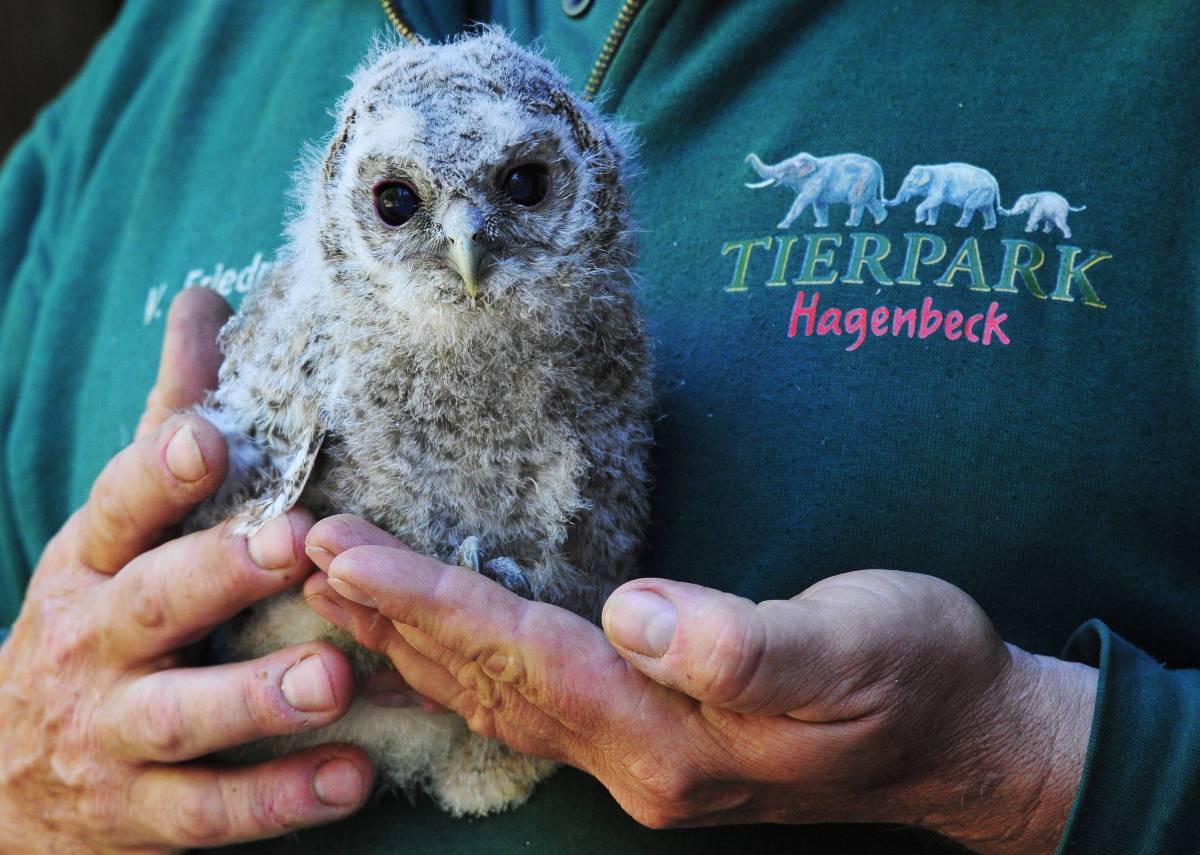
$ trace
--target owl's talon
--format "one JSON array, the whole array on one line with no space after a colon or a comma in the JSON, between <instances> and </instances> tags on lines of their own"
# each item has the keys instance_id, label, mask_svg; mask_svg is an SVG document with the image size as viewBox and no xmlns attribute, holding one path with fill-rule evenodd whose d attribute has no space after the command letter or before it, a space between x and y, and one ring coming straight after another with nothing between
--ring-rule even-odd
<instances>
[{"instance_id":1,"label":"owl's talon","mask_svg":"<svg viewBox=\"0 0 1200 855\"><path fill-rule=\"evenodd\" d=\"M459 566L472 570L477 573L481 572L480 551L480 542L477 536L472 535L463 540L456 551L456 558Z\"/></svg>"},{"instance_id":2,"label":"owl's talon","mask_svg":"<svg viewBox=\"0 0 1200 855\"><path fill-rule=\"evenodd\" d=\"M482 564L480 556L481 551L479 538L473 535L463 539L455 553L455 558L459 566L472 570L500 584L517 595L530 600L534 599L530 583L516 562L510 557L497 557Z\"/></svg>"},{"instance_id":3,"label":"owl's talon","mask_svg":"<svg viewBox=\"0 0 1200 855\"><path fill-rule=\"evenodd\" d=\"M487 562L481 571L484 576L495 581L522 598L533 600L534 596L528 579L514 560L507 557L498 557Z\"/></svg>"}]
</instances>

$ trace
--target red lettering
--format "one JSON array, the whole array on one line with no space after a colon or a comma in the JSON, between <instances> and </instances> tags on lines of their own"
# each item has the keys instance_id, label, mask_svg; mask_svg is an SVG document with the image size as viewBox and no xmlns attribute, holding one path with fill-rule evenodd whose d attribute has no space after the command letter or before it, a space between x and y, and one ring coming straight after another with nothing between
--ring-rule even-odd
<instances>
[{"instance_id":1,"label":"red lettering","mask_svg":"<svg viewBox=\"0 0 1200 855\"><path fill-rule=\"evenodd\" d=\"M944 331L947 338L952 341L957 340L961 337L961 333L959 329L962 324L964 317L962 313L958 310L951 310L945 314Z\"/></svg>"},{"instance_id":2,"label":"red lettering","mask_svg":"<svg viewBox=\"0 0 1200 855\"><path fill-rule=\"evenodd\" d=\"M840 336L842 332L840 324L841 323L842 311L837 308L830 308L823 313L817 325L817 335L824 335L830 332Z\"/></svg>"},{"instance_id":3,"label":"red lettering","mask_svg":"<svg viewBox=\"0 0 1200 855\"><path fill-rule=\"evenodd\" d=\"M942 312L932 308L933 302L932 297L926 297L922 302L920 313L920 321L918 337L923 339L937 331L942 321Z\"/></svg>"},{"instance_id":4,"label":"red lettering","mask_svg":"<svg viewBox=\"0 0 1200 855\"><path fill-rule=\"evenodd\" d=\"M847 334L856 335L858 339L845 349L849 352L855 350L861 346L865 340L867 333L867 310L863 308L855 308L846 313L845 322L845 327Z\"/></svg>"},{"instance_id":5,"label":"red lettering","mask_svg":"<svg viewBox=\"0 0 1200 855\"><path fill-rule=\"evenodd\" d=\"M970 317L967 321L965 329L965 335L968 341L975 343L980 341L979 336L973 332L975 325L984 319L983 314L977 314Z\"/></svg>"},{"instance_id":6,"label":"red lettering","mask_svg":"<svg viewBox=\"0 0 1200 855\"><path fill-rule=\"evenodd\" d=\"M993 301L988 309L985 324L983 336L983 343L985 346L990 344L993 335L1004 345L1009 345L1009 339L1001 329L1000 325L1007 319L1007 315L998 313L998 303Z\"/></svg>"},{"instance_id":7,"label":"red lettering","mask_svg":"<svg viewBox=\"0 0 1200 855\"><path fill-rule=\"evenodd\" d=\"M870 326L872 334L877 337L884 336L887 332L887 324L889 313L889 309L885 306L878 306L871 312L871 321Z\"/></svg>"},{"instance_id":8,"label":"red lettering","mask_svg":"<svg viewBox=\"0 0 1200 855\"><path fill-rule=\"evenodd\" d=\"M941 331L949 341L965 340L973 343L1010 345L1010 339L1002 327L1009 316L1000 311L1000 303L992 301L986 312L967 316L959 309L943 311L935 308L934 297L925 297L918 308L905 309L899 306L858 307L850 309L830 307L819 312L820 294L814 291L810 301L805 291L798 291L794 301L787 333L789 338L796 338L802 331L805 336L846 335L850 340L845 349L849 353L861 348L869 336L881 337L888 334L889 327L893 336L925 339Z\"/></svg>"},{"instance_id":9,"label":"red lettering","mask_svg":"<svg viewBox=\"0 0 1200 855\"><path fill-rule=\"evenodd\" d=\"M907 334L910 339L915 335L917 319L917 311L915 308L902 310L897 306L893 312L892 336L899 336L901 327L906 323L908 326Z\"/></svg>"},{"instance_id":10,"label":"red lettering","mask_svg":"<svg viewBox=\"0 0 1200 855\"><path fill-rule=\"evenodd\" d=\"M813 335L813 330L819 298L819 293L814 293L812 302L809 306L804 306L805 292L801 290L797 293L792 312L788 332L788 337L792 338L796 337L799 321L803 317L806 321L805 336Z\"/></svg>"}]
</instances>

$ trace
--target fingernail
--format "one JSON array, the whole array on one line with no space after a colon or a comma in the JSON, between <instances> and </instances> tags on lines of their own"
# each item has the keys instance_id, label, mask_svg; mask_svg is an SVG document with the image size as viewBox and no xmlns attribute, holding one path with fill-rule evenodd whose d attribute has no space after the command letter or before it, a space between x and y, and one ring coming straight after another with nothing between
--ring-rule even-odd
<instances>
[{"instance_id":1,"label":"fingernail","mask_svg":"<svg viewBox=\"0 0 1200 855\"><path fill-rule=\"evenodd\" d=\"M345 598L358 604L372 608L377 608L377 604L375 600L367 594L349 583L342 580L331 577L328 580L329 585L338 593Z\"/></svg>"},{"instance_id":2,"label":"fingernail","mask_svg":"<svg viewBox=\"0 0 1200 855\"><path fill-rule=\"evenodd\" d=\"M185 482L194 482L203 478L208 471L191 425L184 425L171 439L166 450L166 462L169 469L176 478Z\"/></svg>"},{"instance_id":3,"label":"fingernail","mask_svg":"<svg viewBox=\"0 0 1200 855\"><path fill-rule=\"evenodd\" d=\"M306 543L304 547L305 552L314 563L323 570L327 569L334 556L326 549L320 546L312 545Z\"/></svg>"},{"instance_id":4,"label":"fingernail","mask_svg":"<svg viewBox=\"0 0 1200 855\"><path fill-rule=\"evenodd\" d=\"M286 514L272 519L250 537L247 546L252 560L259 566L265 569L280 569L288 566L294 561L293 534L289 518Z\"/></svg>"},{"instance_id":5,"label":"fingernail","mask_svg":"<svg viewBox=\"0 0 1200 855\"><path fill-rule=\"evenodd\" d=\"M614 642L620 646L637 653L656 658L664 656L675 632L677 614L674 605L659 595L640 589L618 594L609 600L604 612L605 629Z\"/></svg>"},{"instance_id":6,"label":"fingernail","mask_svg":"<svg viewBox=\"0 0 1200 855\"><path fill-rule=\"evenodd\" d=\"M314 794L324 804L336 807L343 807L355 804L362 799L365 781L357 766L350 761L342 758L336 758L327 761L317 768L313 781Z\"/></svg>"},{"instance_id":7,"label":"fingernail","mask_svg":"<svg viewBox=\"0 0 1200 855\"><path fill-rule=\"evenodd\" d=\"M348 614L338 605L327 597L319 595L313 595L308 598L309 605L321 616L337 626L350 629L352 622Z\"/></svg>"},{"instance_id":8,"label":"fingernail","mask_svg":"<svg viewBox=\"0 0 1200 855\"><path fill-rule=\"evenodd\" d=\"M302 659L291 667L284 675L281 682L281 690L289 705L298 711L315 712L330 710L336 703L331 681L323 662L319 656L312 655Z\"/></svg>"}]
</instances>

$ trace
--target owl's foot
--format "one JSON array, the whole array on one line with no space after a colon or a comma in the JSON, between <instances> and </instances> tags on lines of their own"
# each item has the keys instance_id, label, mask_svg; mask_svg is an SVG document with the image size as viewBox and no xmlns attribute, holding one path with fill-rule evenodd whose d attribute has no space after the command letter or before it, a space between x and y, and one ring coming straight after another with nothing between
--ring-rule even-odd
<instances>
[{"instance_id":1,"label":"owl's foot","mask_svg":"<svg viewBox=\"0 0 1200 855\"><path fill-rule=\"evenodd\" d=\"M473 535L464 539L456 551L456 557L459 566L472 570L500 584L517 595L530 600L534 599L530 583L516 562L507 556L494 558L481 564L479 538Z\"/></svg>"},{"instance_id":2,"label":"owl's foot","mask_svg":"<svg viewBox=\"0 0 1200 855\"><path fill-rule=\"evenodd\" d=\"M512 592L523 598L531 600L535 599L529 582L517 563L510 557L497 557L486 562L481 572L485 576L497 582Z\"/></svg>"}]
</instances>

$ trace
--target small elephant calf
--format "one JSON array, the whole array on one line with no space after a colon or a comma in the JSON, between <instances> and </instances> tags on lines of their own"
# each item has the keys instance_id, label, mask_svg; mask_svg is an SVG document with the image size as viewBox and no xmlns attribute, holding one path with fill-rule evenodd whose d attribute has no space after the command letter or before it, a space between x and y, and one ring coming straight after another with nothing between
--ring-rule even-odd
<instances>
[{"instance_id":1,"label":"small elephant calf","mask_svg":"<svg viewBox=\"0 0 1200 855\"><path fill-rule=\"evenodd\" d=\"M1068 211L1078 212L1085 210L1086 206L1071 207L1067 200L1060 194L1048 191L1021 195L1010 210L1000 209L1005 216L1014 216L1031 212L1025 228L1026 233L1036 231L1040 225L1045 233L1050 233L1056 226L1067 240L1073 235L1067 223Z\"/></svg>"}]
</instances>

